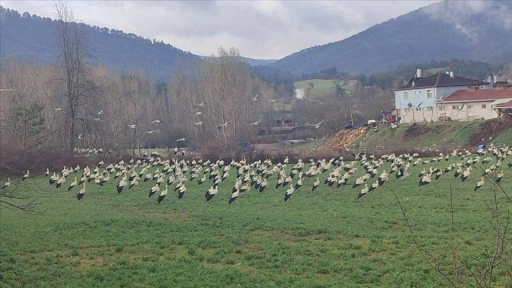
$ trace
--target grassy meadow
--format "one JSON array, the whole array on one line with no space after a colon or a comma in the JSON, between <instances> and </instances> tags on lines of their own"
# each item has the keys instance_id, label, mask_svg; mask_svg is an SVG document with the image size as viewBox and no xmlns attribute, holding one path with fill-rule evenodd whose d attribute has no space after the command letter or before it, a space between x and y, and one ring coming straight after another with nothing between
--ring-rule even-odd
<instances>
[{"instance_id":1,"label":"grassy meadow","mask_svg":"<svg viewBox=\"0 0 512 288\"><path fill-rule=\"evenodd\" d=\"M483 129L479 127L490 121L479 121L461 122L456 121L443 123L427 123L412 125L403 124L395 128L385 125L380 125L377 130L369 129L365 134L352 144L353 148L367 148L382 147L384 151L416 150L438 150L442 151L452 149L452 147L477 147L469 143L476 131ZM486 144L493 143L499 146L510 145L512 142L512 126L497 133L488 133L480 143ZM490 135L493 138L489 139Z\"/></svg>"},{"instance_id":2,"label":"grassy meadow","mask_svg":"<svg viewBox=\"0 0 512 288\"><path fill-rule=\"evenodd\" d=\"M356 81L333 80L315 79L306 80L300 81L295 82L294 85L296 89L305 89L306 92L309 88L310 90L309 94L313 97L321 97L327 95L334 95L336 90L336 86L335 81L340 81L339 85L344 89L349 90Z\"/></svg>"},{"instance_id":3,"label":"grassy meadow","mask_svg":"<svg viewBox=\"0 0 512 288\"><path fill-rule=\"evenodd\" d=\"M320 174L321 185L312 192L313 178L305 178L302 187L296 190L288 201L282 200L287 187L275 188L276 175L271 176L267 187L262 193L254 189L242 193L232 204L228 204L237 170L232 169L228 178L220 184L218 194L208 202L204 198L210 182L199 185L196 180L188 180L184 198L178 199L171 185L169 193L162 203L157 203L158 194L148 198L148 192L154 181L143 182L118 194L115 187L118 180L112 179L103 186L87 182L87 192L80 202L75 197L80 187L67 191L74 174L58 189L48 184L48 178L41 176L31 177L23 182L13 179L11 189L37 197L36 215L1 207L0 228L0 287L376 287L444 287L452 285L439 272L445 273L445 277L460 287L479 286L477 280L487 264L489 253L494 253L493 215L503 217L512 210L512 170L505 165L512 161L511 155L501 163L505 174L499 186L492 182L495 172L485 176L485 183L478 191L473 191L485 168L497 162L494 158L487 164L477 163L466 182L454 177L452 170L426 186L418 186L420 170L432 167L443 169L453 163L462 161L460 157L410 166L410 176L398 180L393 173L384 185L358 199L358 194L362 187L351 188L355 179L364 173L361 163L357 162L358 171L341 188L329 187L323 183L331 170ZM487 282L494 287L511 287L511 261L497 264ZM505 256L511 258L511 231L505 233ZM391 163L385 162L377 169L390 171ZM505 218L499 218L499 228L507 223ZM367 182L374 183L378 175Z\"/></svg>"}]
</instances>

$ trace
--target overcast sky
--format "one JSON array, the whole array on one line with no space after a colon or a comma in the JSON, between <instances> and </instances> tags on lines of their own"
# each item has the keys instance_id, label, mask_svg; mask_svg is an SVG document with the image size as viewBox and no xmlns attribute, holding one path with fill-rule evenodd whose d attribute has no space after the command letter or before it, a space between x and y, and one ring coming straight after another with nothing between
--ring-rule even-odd
<instances>
[{"instance_id":1,"label":"overcast sky","mask_svg":"<svg viewBox=\"0 0 512 288\"><path fill-rule=\"evenodd\" d=\"M378 1L237 1L67 1L68 5L77 19L89 25L121 30L127 33L133 33L142 37L161 41L197 55L213 55L221 45L227 49L233 47L237 48L242 56L260 59L279 59L303 49L344 39L382 22L439 1L432 0ZM55 18L54 1L17 1L2 0L1 5L5 8L14 9L21 13L26 12L43 17Z\"/></svg>"}]
</instances>

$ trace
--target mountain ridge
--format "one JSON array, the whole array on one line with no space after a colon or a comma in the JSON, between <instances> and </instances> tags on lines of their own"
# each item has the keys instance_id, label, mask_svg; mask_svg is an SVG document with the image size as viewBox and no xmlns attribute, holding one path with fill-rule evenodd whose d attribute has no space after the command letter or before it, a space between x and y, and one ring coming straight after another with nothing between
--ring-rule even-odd
<instances>
[{"instance_id":1,"label":"mountain ridge","mask_svg":"<svg viewBox=\"0 0 512 288\"><path fill-rule=\"evenodd\" d=\"M125 73L134 68L138 68L159 81L167 81L171 71L179 66L199 61L200 57L189 52L184 51L162 41L150 40L131 33L126 33L120 30L77 23L84 29L87 40L89 59L93 64L104 64L117 71ZM14 59L52 63L56 61L58 54L55 34L57 21L49 18L45 18L25 12L21 15L17 10L6 9L0 6L0 28L1 60Z\"/></svg>"},{"instance_id":2,"label":"mountain ridge","mask_svg":"<svg viewBox=\"0 0 512 288\"><path fill-rule=\"evenodd\" d=\"M248 58L241 56L241 61L253 66L282 72L297 76L314 73L335 67L338 72L357 74L371 74L393 69L405 64L454 59L485 61L492 63L512 62L512 40L512 23L505 15L512 15L512 1L490 1L482 2L483 7L471 8L471 4L465 5L455 1L444 1L427 6L378 24L342 40L306 48L280 59L272 60ZM87 32L90 51L90 62L97 64L102 64L124 73L136 68L160 81L166 82L173 71L184 65L199 61L203 57L179 49L162 41L152 40L118 30L82 24L77 24L83 26ZM0 60L18 59L47 62L56 62L58 54L55 41L55 20L0 7L1 23L0 32L1 47Z\"/></svg>"},{"instance_id":3,"label":"mountain ridge","mask_svg":"<svg viewBox=\"0 0 512 288\"><path fill-rule=\"evenodd\" d=\"M506 39L512 39L512 23L506 21L506 16L492 17L494 15L512 15L512 3L505 1L494 1L484 2L486 9L481 12L476 11L460 15L456 13L464 7L457 2L445 1L427 6L375 25L367 29L342 40L322 45L307 48L280 59L269 66L297 75L315 72L328 68L335 67L338 71L367 74L385 71L406 63L450 59L478 60L494 62L512 62L512 42ZM443 15L450 16L449 20L444 20Z\"/></svg>"}]
</instances>

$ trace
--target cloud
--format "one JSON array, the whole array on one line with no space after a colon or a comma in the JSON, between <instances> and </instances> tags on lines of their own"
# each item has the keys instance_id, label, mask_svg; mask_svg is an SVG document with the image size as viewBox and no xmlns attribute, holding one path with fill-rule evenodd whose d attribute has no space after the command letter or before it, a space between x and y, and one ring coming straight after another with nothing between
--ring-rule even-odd
<instances>
[{"instance_id":1,"label":"cloud","mask_svg":"<svg viewBox=\"0 0 512 288\"><path fill-rule=\"evenodd\" d=\"M498 1L480 0L473 0L464 2L456 1L445 1L436 6L427 7L424 11L434 18L453 26L457 30L464 34L470 39L476 40L482 33L486 33L485 29L486 27L480 27L473 25L472 20L473 17L482 17L495 24L500 25L505 29L508 30L512 29L512 4L507 0Z\"/></svg>"},{"instance_id":2,"label":"cloud","mask_svg":"<svg viewBox=\"0 0 512 288\"><path fill-rule=\"evenodd\" d=\"M243 56L265 59L277 59L307 48L345 39L372 26L435 2L431 0L414 1L271 1L71 1L67 2L77 18L90 25L120 30L150 39L154 39L168 43L180 49L199 55L214 55L220 45L226 48L236 47ZM54 1L15 1L3 0L2 6L17 10L21 13L26 11L44 17L55 18Z\"/></svg>"}]
</instances>

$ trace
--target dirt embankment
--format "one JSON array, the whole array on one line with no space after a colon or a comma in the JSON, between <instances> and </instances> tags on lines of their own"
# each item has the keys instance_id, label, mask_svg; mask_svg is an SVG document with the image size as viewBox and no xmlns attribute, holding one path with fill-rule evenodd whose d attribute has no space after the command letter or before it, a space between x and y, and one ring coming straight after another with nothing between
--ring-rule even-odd
<instances>
[{"instance_id":1,"label":"dirt embankment","mask_svg":"<svg viewBox=\"0 0 512 288\"><path fill-rule=\"evenodd\" d=\"M326 145L327 146L334 150L338 150L349 146L356 141L359 137L363 135L366 129L367 128L362 128L350 129L342 130L336 133L334 136L327 140Z\"/></svg>"},{"instance_id":2,"label":"dirt embankment","mask_svg":"<svg viewBox=\"0 0 512 288\"><path fill-rule=\"evenodd\" d=\"M427 125L422 125L415 123L414 123L410 125L405 132L404 137L407 138L412 138L416 137L421 136L430 132L431 132L432 128L431 126Z\"/></svg>"},{"instance_id":3,"label":"dirt embankment","mask_svg":"<svg viewBox=\"0 0 512 288\"><path fill-rule=\"evenodd\" d=\"M507 114L500 119L495 119L482 123L471 136L469 140L469 144L473 146L481 143L486 140L490 140L498 135L503 131L511 127L512 127L512 116Z\"/></svg>"}]
</instances>

